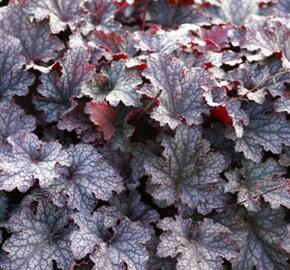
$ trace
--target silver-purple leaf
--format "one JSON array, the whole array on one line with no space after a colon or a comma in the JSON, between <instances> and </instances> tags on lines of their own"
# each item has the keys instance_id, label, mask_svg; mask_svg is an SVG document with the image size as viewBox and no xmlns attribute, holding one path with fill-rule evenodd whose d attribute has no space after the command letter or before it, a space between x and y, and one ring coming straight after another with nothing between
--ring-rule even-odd
<instances>
[{"instance_id":1,"label":"silver-purple leaf","mask_svg":"<svg viewBox=\"0 0 290 270\"><path fill-rule=\"evenodd\" d=\"M63 115L59 120L57 126L60 130L66 130L70 132L75 131L78 137L79 138L85 143L91 143L101 139L103 135L96 128L90 120L88 115L84 112L84 108L85 104L81 102L75 105L74 103L72 110L69 112Z\"/></svg>"},{"instance_id":2,"label":"silver-purple leaf","mask_svg":"<svg viewBox=\"0 0 290 270\"><path fill-rule=\"evenodd\" d=\"M246 40L244 45L246 49L251 50L249 51L260 50L266 56L270 56L275 52L279 52L281 49L281 43L284 42L287 35L286 26L279 20L269 20L263 17L255 16L250 22L247 31Z\"/></svg>"},{"instance_id":3,"label":"silver-purple leaf","mask_svg":"<svg viewBox=\"0 0 290 270\"><path fill-rule=\"evenodd\" d=\"M213 208L222 206L218 198L223 194L222 188L218 187L217 182L221 181L219 174L223 171L225 164L223 156L210 150L210 145L208 141L203 139L199 128L195 127L187 127L183 125L177 128L175 138L165 136L161 144L164 146L163 157L153 157L145 161L144 166L146 175L150 176L150 183L147 189L156 200L167 206L179 201L193 208L197 208L198 211L204 214L209 213Z\"/></svg>"},{"instance_id":4,"label":"silver-purple leaf","mask_svg":"<svg viewBox=\"0 0 290 270\"><path fill-rule=\"evenodd\" d=\"M187 24L208 25L209 23L209 17L198 10L196 6L192 5L181 5L175 4L166 0L159 0L150 2L149 9L149 15L151 19L152 23L161 25L167 28L173 28L179 26L183 24Z\"/></svg>"},{"instance_id":5,"label":"silver-purple leaf","mask_svg":"<svg viewBox=\"0 0 290 270\"><path fill-rule=\"evenodd\" d=\"M153 54L148 59L149 68L142 72L144 76L151 81L153 87L142 88L142 92L154 98L161 89L162 92L159 98L160 102L159 106L153 109L151 116L154 119L160 122L161 126L168 124L172 129L176 128L180 123L183 118L190 125L195 124L199 124L203 122L202 115L203 113L207 114L209 110L207 105L203 97L204 92L202 87L206 87L209 80L209 75L199 68L192 69L190 70L186 68L182 61L171 55L167 54Z\"/></svg>"},{"instance_id":6,"label":"silver-purple leaf","mask_svg":"<svg viewBox=\"0 0 290 270\"><path fill-rule=\"evenodd\" d=\"M289 254L290 252L290 236L289 238L290 234L290 225L288 225L287 228L287 230L285 234L284 239L282 242L282 248L288 252Z\"/></svg>"},{"instance_id":7,"label":"silver-purple leaf","mask_svg":"<svg viewBox=\"0 0 290 270\"><path fill-rule=\"evenodd\" d=\"M280 154L282 150L282 146L285 145L290 146L290 125L289 121L287 121L285 113L275 113L272 106L272 102L266 102L262 105L251 103L246 104L242 107L246 112L250 120L248 125L244 127L243 137L238 138L233 134L226 135L235 140L235 150L239 152L243 152L244 156L248 159L250 159L255 162L260 162L263 155L263 149L266 151L270 151L275 154Z\"/></svg>"},{"instance_id":8,"label":"silver-purple leaf","mask_svg":"<svg viewBox=\"0 0 290 270\"><path fill-rule=\"evenodd\" d=\"M135 43L134 44L135 47L145 52L171 52L177 49L179 46L175 39L173 39L173 35L170 35L170 32L165 31L161 29L160 29L155 33L151 31L143 32L139 32L135 33L134 38Z\"/></svg>"},{"instance_id":9,"label":"silver-purple leaf","mask_svg":"<svg viewBox=\"0 0 290 270\"><path fill-rule=\"evenodd\" d=\"M12 236L3 244L3 249L6 253L6 255L0 263L1 268L5 270L53 270L53 261L55 261L57 266L61 269L68 269L73 262L74 258L70 248L69 238L74 226L69 222L70 213L65 209L59 209L52 205L40 201L35 214L33 210L26 207L19 213L14 214L9 220L7 226L8 230L12 232Z\"/></svg>"},{"instance_id":10,"label":"silver-purple leaf","mask_svg":"<svg viewBox=\"0 0 290 270\"><path fill-rule=\"evenodd\" d=\"M26 9L28 13L32 13L39 22L47 18L49 18L51 33L56 34L66 29L67 25L69 25L71 29L75 29L76 25L81 18L81 12L80 3L83 1L53 0L33 0L28 2Z\"/></svg>"},{"instance_id":11,"label":"silver-purple leaf","mask_svg":"<svg viewBox=\"0 0 290 270\"><path fill-rule=\"evenodd\" d=\"M135 70L131 70L126 68L125 61L116 61L111 63L111 66L102 69L102 73L97 74L91 81L83 86L82 90L83 94L87 95L94 99L98 101L103 101L105 98L112 106L116 107L121 101L124 105L138 107L142 105L140 101L141 95L136 91L136 87L142 83L141 77L137 73Z\"/></svg>"},{"instance_id":12,"label":"silver-purple leaf","mask_svg":"<svg viewBox=\"0 0 290 270\"><path fill-rule=\"evenodd\" d=\"M80 144L70 147L67 151L72 160L71 166L65 167L59 167L57 170L61 176L53 182L51 186L48 187L48 191L50 192L54 202L58 205L62 206L66 203L70 208L79 210L80 211L92 211L95 204L95 198L104 200L108 200L112 196L112 192L115 191L119 193L124 190L123 180L116 170L111 166L108 163L100 153L91 145Z\"/></svg>"},{"instance_id":13,"label":"silver-purple leaf","mask_svg":"<svg viewBox=\"0 0 290 270\"><path fill-rule=\"evenodd\" d=\"M157 251L158 256L163 257L169 256L177 259L176 270L222 270L223 258L230 260L237 256L238 247L232 236L230 231L225 227L220 224L214 222L210 219L204 219L204 221L193 226L191 219L184 219L178 215L174 218L165 218L156 225L163 231L160 237L161 242L159 243Z\"/></svg>"},{"instance_id":14,"label":"silver-purple leaf","mask_svg":"<svg viewBox=\"0 0 290 270\"><path fill-rule=\"evenodd\" d=\"M282 205L288 208L290 207L290 194L287 189L287 179L282 176L286 173L286 169L273 159L271 158L262 163L255 163L249 160L243 160L241 169L237 169L225 173L225 175L229 181L225 186L225 191L233 193L238 192L238 203L243 203L248 210L252 211L256 211L260 209L260 205L259 201L262 196L265 201L269 202L272 208L278 208Z\"/></svg>"},{"instance_id":15,"label":"silver-purple leaf","mask_svg":"<svg viewBox=\"0 0 290 270\"><path fill-rule=\"evenodd\" d=\"M235 100L233 99L231 100L230 100L226 107L227 110L230 117L231 117L234 129L235 129L235 133L238 138L242 137L244 133L244 129L243 127L244 125L248 125L250 120L247 114L244 109L243 110L242 104L239 100Z\"/></svg>"},{"instance_id":16,"label":"silver-purple leaf","mask_svg":"<svg viewBox=\"0 0 290 270\"><path fill-rule=\"evenodd\" d=\"M177 30L165 31L162 29L158 29L157 31L149 30L145 32L141 31L135 33L133 39L135 48L140 50L144 52L155 53L171 53L178 49L181 45L185 45L189 43L194 41L198 42L197 38L194 39L189 33L194 30L199 28L192 25L188 26L180 26Z\"/></svg>"},{"instance_id":17,"label":"silver-purple leaf","mask_svg":"<svg viewBox=\"0 0 290 270\"><path fill-rule=\"evenodd\" d=\"M290 98L285 96L280 98L275 101L274 106L276 112L288 112L286 113L290 114Z\"/></svg>"},{"instance_id":18,"label":"silver-purple leaf","mask_svg":"<svg viewBox=\"0 0 290 270\"><path fill-rule=\"evenodd\" d=\"M277 0L273 8L273 13L279 17L289 17L290 11L290 2L287 0Z\"/></svg>"},{"instance_id":19,"label":"silver-purple leaf","mask_svg":"<svg viewBox=\"0 0 290 270\"><path fill-rule=\"evenodd\" d=\"M239 254L232 262L232 268L236 270L247 270L251 269L264 270L280 270L289 269L289 255L283 247L282 241L290 237L287 231L287 224L284 219L286 214L282 208L278 209L264 208L258 212L247 212L243 209L234 210L221 214L217 219L218 222L229 228L234 235L239 244L240 250Z\"/></svg>"},{"instance_id":20,"label":"silver-purple leaf","mask_svg":"<svg viewBox=\"0 0 290 270\"><path fill-rule=\"evenodd\" d=\"M160 241L159 240L156 235L152 235L150 242L147 244L147 248L149 252L149 258L148 265L148 269L153 270L176 270L176 261L175 259L171 257L167 257L163 258L158 256L157 253L157 247Z\"/></svg>"},{"instance_id":21,"label":"silver-purple leaf","mask_svg":"<svg viewBox=\"0 0 290 270\"><path fill-rule=\"evenodd\" d=\"M71 239L72 245L71 245L73 253L77 259L83 258L88 254L90 254L90 258L95 264L92 270L123 270L125 266L129 270L145 270L148 259L148 252L145 247L146 242L150 240L151 236L150 231L127 219L121 220L119 224L111 228L111 232L105 224L105 217L102 213L96 212L92 215L78 213L73 215L74 222L79 226L79 230L73 233Z\"/></svg>"},{"instance_id":22,"label":"silver-purple leaf","mask_svg":"<svg viewBox=\"0 0 290 270\"><path fill-rule=\"evenodd\" d=\"M83 3L84 19L85 23L82 27L82 33L87 34L91 31L95 29L107 30L118 30L121 26L118 22L114 20L114 18L117 12L117 6L110 0L88 0Z\"/></svg>"},{"instance_id":23,"label":"silver-purple leaf","mask_svg":"<svg viewBox=\"0 0 290 270\"><path fill-rule=\"evenodd\" d=\"M236 81L240 83L238 89L241 95L247 96L249 99L261 104L265 101L265 97L268 90L273 97L279 96L283 96L286 91L285 83L290 82L290 72L288 68L283 68L280 60L268 60L262 64L258 63L250 64L245 64L238 69L229 72L229 79Z\"/></svg>"},{"instance_id":24,"label":"silver-purple leaf","mask_svg":"<svg viewBox=\"0 0 290 270\"><path fill-rule=\"evenodd\" d=\"M1 171L0 182L0 189L10 191L17 187L22 192L26 192L34 183L37 178L41 187L48 187L58 175L55 170L56 164L65 165L70 165L70 160L69 156L59 143L55 142L44 142L38 139L36 135L29 133L18 132L18 133L7 138L8 142L12 145L12 150L7 149L0 152L0 167Z\"/></svg>"},{"instance_id":25,"label":"silver-purple leaf","mask_svg":"<svg viewBox=\"0 0 290 270\"><path fill-rule=\"evenodd\" d=\"M28 87L32 84L34 80L34 76L29 72L24 70L24 65L26 64L26 60L22 54L22 47L18 39L17 39L12 36L7 35L7 33L1 31L0 34L1 45L0 48L0 70L1 68L0 77L0 99L11 99L14 95L23 96L28 93Z\"/></svg>"},{"instance_id":26,"label":"silver-purple leaf","mask_svg":"<svg viewBox=\"0 0 290 270\"><path fill-rule=\"evenodd\" d=\"M42 74L40 78L42 84L36 89L41 96L39 96L33 101L37 109L43 111L45 117L48 122L56 121L64 114L72 109L72 98L81 95L81 85L91 78L94 72L94 67L88 63L91 56L89 51L83 48L73 48L67 52L64 58L60 62L62 69L61 77L55 70L48 74Z\"/></svg>"},{"instance_id":27,"label":"silver-purple leaf","mask_svg":"<svg viewBox=\"0 0 290 270\"><path fill-rule=\"evenodd\" d=\"M282 53L282 61L285 68L290 68L290 59L289 50L290 44L289 35L290 31L289 26L287 26L284 20L276 18L274 19L268 19L267 17L255 16L250 20L247 30L246 39L242 45L245 48L250 51L259 50L266 58L274 53Z\"/></svg>"},{"instance_id":28,"label":"silver-purple leaf","mask_svg":"<svg viewBox=\"0 0 290 270\"><path fill-rule=\"evenodd\" d=\"M89 116L84 112L85 108L85 103L80 102L75 107L73 104L73 108L72 110L61 117L58 122L57 127L62 130L66 130L70 132L74 131L79 135L80 135L86 131L91 129L92 127L96 130L93 125L89 118Z\"/></svg>"},{"instance_id":29,"label":"silver-purple leaf","mask_svg":"<svg viewBox=\"0 0 290 270\"><path fill-rule=\"evenodd\" d=\"M210 11L213 23L219 24L222 23L231 23L237 25L244 25L251 16L258 13L259 9L259 1L257 0L244 0L240 1L232 0L223 0L214 8L210 9Z\"/></svg>"},{"instance_id":30,"label":"silver-purple leaf","mask_svg":"<svg viewBox=\"0 0 290 270\"><path fill-rule=\"evenodd\" d=\"M226 138L224 132L224 125L220 123L214 123L204 130L203 134L204 138L208 140L210 142L212 149L221 153L222 153L226 162L226 168L231 163L232 159L240 159L239 155L236 156L234 153L234 142Z\"/></svg>"},{"instance_id":31,"label":"silver-purple leaf","mask_svg":"<svg viewBox=\"0 0 290 270\"><path fill-rule=\"evenodd\" d=\"M0 140L2 144L6 144L7 140L6 139L10 136L15 134L19 132L33 132L36 127L35 123L35 119L34 117L30 115L26 115L23 109L22 109L12 101L11 102L5 101L7 102L3 101L0 104Z\"/></svg>"},{"instance_id":32,"label":"silver-purple leaf","mask_svg":"<svg viewBox=\"0 0 290 270\"><path fill-rule=\"evenodd\" d=\"M39 23L34 22L29 19L29 14L25 10L27 6L25 1L20 1L17 3L12 3L5 7L1 8L0 15L0 28L6 33L18 39L23 48L23 54L26 58L28 62L35 60L41 60L46 61L53 58L57 57L56 51L61 50L63 46L60 40L56 37L51 35L49 29L47 22L43 21Z\"/></svg>"},{"instance_id":33,"label":"silver-purple leaf","mask_svg":"<svg viewBox=\"0 0 290 270\"><path fill-rule=\"evenodd\" d=\"M140 184L139 181L145 174L145 170L143 165L145 161L145 160L153 158L158 147L153 142L149 142L145 145L141 144L135 144L132 148L132 157L130 165L131 171L131 178L129 184L129 189L134 189Z\"/></svg>"},{"instance_id":34,"label":"silver-purple leaf","mask_svg":"<svg viewBox=\"0 0 290 270\"><path fill-rule=\"evenodd\" d=\"M282 154L280 155L279 162L281 165L286 167L290 166L290 147L284 147Z\"/></svg>"},{"instance_id":35,"label":"silver-purple leaf","mask_svg":"<svg viewBox=\"0 0 290 270\"><path fill-rule=\"evenodd\" d=\"M127 217L132 221L140 222L144 225L149 225L150 223L154 223L158 221L160 217L156 210L152 209L152 208L141 201L141 197L137 191L132 191L128 196L124 193L118 196L113 196L109 201L112 206L104 206L102 209L106 216L110 216L110 220L115 220Z\"/></svg>"}]
</instances>

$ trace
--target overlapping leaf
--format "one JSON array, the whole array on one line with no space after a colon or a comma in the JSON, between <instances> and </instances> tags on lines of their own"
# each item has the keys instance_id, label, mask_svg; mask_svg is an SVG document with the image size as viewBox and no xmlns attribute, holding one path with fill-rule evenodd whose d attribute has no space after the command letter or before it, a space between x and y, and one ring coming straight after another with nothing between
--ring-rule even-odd
<instances>
[{"instance_id":1,"label":"overlapping leaf","mask_svg":"<svg viewBox=\"0 0 290 270\"><path fill-rule=\"evenodd\" d=\"M60 62L62 69L62 73L60 77L56 70L48 74L43 74L40 78L42 84L37 88L38 92L41 96L34 100L36 108L43 112L47 121L50 122L58 120L62 115L71 110L72 104L72 98L81 95L81 85L91 78L94 72L94 67L88 63L90 59L90 52L83 48L75 48L70 50Z\"/></svg>"},{"instance_id":2,"label":"overlapping leaf","mask_svg":"<svg viewBox=\"0 0 290 270\"><path fill-rule=\"evenodd\" d=\"M189 128L185 126L179 126L176 131L175 138L165 137L162 142L164 148L163 157L154 157L145 161L144 165L146 174L150 176L150 183L148 190L156 200L161 202L166 205L170 205L181 200L181 202L193 208L197 208L199 212L206 214L216 207L223 206L224 196L223 191L217 182L221 181L219 174L224 168L225 162L222 155L211 151L208 141L202 139L200 131L197 127L193 127Z\"/></svg>"},{"instance_id":3,"label":"overlapping leaf","mask_svg":"<svg viewBox=\"0 0 290 270\"><path fill-rule=\"evenodd\" d=\"M249 124L249 117L245 111L242 107L242 103L237 99L229 99L227 95L227 91L223 88L219 87L211 87L204 95L209 105L213 106L211 113L214 117L218 119L222 122L229 126L233 126L235 133L237 137L241 137L244 131L243 126Z\"/></svg>"},{"instance_id":4,"label":"overlapping leaf","mask_svg":"<svg viewBox=\"0 0 290 270\"><path fill-rule=\"evenodd\" d=\"M286 166L290 166L290 147L284 147L283 152L280 156L279 163L283 166L288 167Z\"/></svg>"},{"instance_id":5,"label":"overlapping leaf","mask_svg":"<svg viewBox=\"0 0 290 270\"><path fill-rule=\"evenodd\" d=\"M165 31L161 29L156 27L157 29L153 28L145 32L141 31L134 34L134 46L139 49L145 52L156 53L170 53L178 49L181 45L185 45L188 43L193 42L194 38L189 35L190 31L195 29L192 25L192 27L188 26L188 27L184 26L176 30L169 31ZM195 42L198 42L197 38Z\"/></svg>"},{"instance_id":6,"label":"overlapping leaf","mask_svg":"<svg viewBox=\"0 0 290 270\"><path fill-rule=\"evenodd\" d=\"M285 96L283 97L282 97L275 101L274 108L275 106L275 111L278 112L288 112L286 113L290 114L290 98Z\"/></svg>"},{"instance_id":7,"label":"overlapping leaf","mask_svg":"<svg viewBox=\"0 0 290 270\"><path fill-rule=\"evenodd\" d=\"M283 209L275 209L265 208L258 212L259 213L253 212L246 213L243 211L231 211L221 215L217 220L229 228L235 236L239 243L240 249L239 255L234 260L232 265L233 269L240 270L247 270L251 269L264 270L271 270L276 269L283 270L289 268L289 263L286 261L289 259L289 255L281 245L283 239L289 239L286 224L284 220L285 214Z\"/></svg>"},{"instance_id":8,"label":"overlapping leaf","mask_svg":"<svg viewBox=\"0 0 290 270\"><path fill-rule=\"evenodd\" d=\"M22 47L19 41L15 38L6 34L5 32L0 32L1 47L0 48L0 67L1 71L0 76L0 99L11 99L14 95L23 96L28 93L28 87L32 84L34 80L34 76L28 72L23 70L26 63L25 57L21 54L22 50Z\"/></svg>"},{"instance_id":9,"label":"overlapping leaf","mask_svg":"<svg viewBox=\"0 0 290 270\"><path fill-rule=\"evenodd\" d=\"M48 189L54 201L57 205L62 206L67 203L70 208L84 211L88 211L93 209L95 202L95 198L104 200L108 200L111 196L113 191L120 192L124 189L122 179L114 168L108 164L102 156L93 146L82 144L78 144L78 145L70 147L67 151L72 160L71 166L61 167L57 170L60 176Z\"/></svg>"},{"instance_id":10,"label":"overlapping leaf","mask_svg":"<svg viewBox=\"0 0 290 270\"><path fill-rule=\"evenodd\" d=\"M220 46L213 41L205 42L206 43L199 47L199 49L202 52L196 51L191 52L193 53L189 53L185 51L176 51L176 55L179 59L183 61L188 68L197 67L205 68L206 67L220 67L226 65L234 66L242 62L240 55L229 50L223 50L222 52L210 51L206 49L211 47L211 50L219 50Z\"/></svg>"},{"instance_id":11,"label":"overlapping leaf","mask_svg":"<svg viewBox=\"0 0 290 270\"><path fill-rule=\"evenodd\" d=\"M238 203L244 203L245 207L252 211L257 211L260 207L259 202L262 197L271 204L271 208L278 208L281 204L288 208L290 207L290 195L287 189L287 179L282 177L287 171L273 159L269 159L264 162L258 164L248 160L243 160L242 162L243 168L225 173L226 176L229 181L225 187L225 190L233 193L238 192Z\"/></svg>"},{"instance_id":12,"label":"overlapping leaf","mask_svg":"<svg viewBox=\"0 0 290 270\"><path fill-rule=\"evenodd\" d=\"M215 223L210 219L206 219L202 222L193 226L191 219L184 219L180 216L176 216L175 219L171 218L165 218L158 223L158 227L164 231L160 237L161 241L158 247L157 252L158 256L163 257L171 256L177 259L176 270L204 270L223 269L222 265L223 261L222 258L225 258L229 260L237 256L237 246L229 230L225 227L217 223Z\"/></svg>"},{"instance_id":13,"label":"overlapping leaf","mask_svg":"<svg viewBox=\"0 0 290 270\"><path fill-rule=\"evenodd\" d=\"M72 244L72 249L74 254L77 259L83 258L89 254L91 259L94 263L94 270L108 270L112 269L121 270L126 266L128 270L145 270L148 259L148 253L144 245L150 240L150 231L137 224L132 222L127 219L123 219L119 224L113 227L111 231L106 226L104 221L105 219L104 215L96 211L93 215L87 214L74 214L74 222L79 226L79 230L73 233L71 238Z\"/></svg>"},{"instance_id":14,"label":"overlapping leaf","mask_svg":"<svg viewBox=\"0 0 290 270\"><path fill-rule=\"evenodd\" d=\"M135 34L134 39L136 42L134 45L136 48L146 52L146 51L151 52L169 52L173 51L178 48L178 45L175 40L172 39L172 35L169 35L169 33L161 29L156 30L158 31L153 31L153 30L145 32L139 32Z\"/></svg>"},{"instance_id":15,"label":"overlapping leaf","mask_svg":"<svg viewBox=\"0 0 290 270\"><path fill-rule=\"evenodd\" d=\"M0 138L1 144L5 144L6 144L7 140L6 139L10 136L15 134L19 132L32 132L35 128L35 120L33 116L27 115L25 113L21 108L17 106L14 102L2 101L0 104ZM0 147L5 146L3 145Z\"/></svg>"},{"instance_id":16,"label":"overlapping leaf","mask_svg":"<svg viewBox=\"0 0 290 270\"><path fill-rule=\"evenodd\" d=\"M155 151L156 145L151 143L151 144L144 145L142 144L138 144L134 145L132 153L132 158L130 166L131 168L131 180L130 185L132 188L136 188L139 184L139 180L145 175L145 170L143 165L146 160L149 159L153 158L155 154L158 154L153 151L154 149Z\"/></svg>"},{"instance_id":17,"label":"overlapping leaf","mask_svg":"<svg viewBox=\"0 0 290 270\"><path fill-rule=\"evenodd\" d=\"M280 17L288 17L290 13L290 4L288 0L278 0L274 3L273 10L273 14L274 14Z\"/></svg>"},{"instance_id":18,"label":"overlapping leaf","mask_svg":"<svg viewBox=\"0 0 290 270\"><path fill-rule=\"evenodd\" d=\"M279 20L266 20L266 18L255 16L251 21L251 27L248 27L247 34L247 39L245 47L250 50L260 50L266 56L270 56L275 52L279 52L281 49L281 43L286 40L287 35L286 26Z\"/></svg>"},{"instance_id":19,"label":"overlapping leaf","mask_svg":"<svg viewBox=\"0 0 290 270\"><path fill-rule=\"evenodd\" d=\"M120 31L109 31L94 29L89 34L85 36L80 34L81 33L75 32L70 38L70 45L73 47L80 47L78 46L89 47L93 52L91 62L97 62L102 57L103 57L110 61L113 59L118 60L123 59L127 59L131 56L136 56L136 50L134 46L133 35L132 33L124 30Z\"/></svg>"},{"instance_id":20,"label":"overlapping leaf","mask_svg":"<svg viewBox=\"0 0 290 270\"><path fill-rule=\"evenodd\" d=\"M258 50L265 56L267 57L275 53L282 53L283 66L287 68L290 66L289 61L290 61L289 50L290 43L289 38L289 33L290 31L283 20L275 19L269 20L265 17L255 16L249 23L250 27L248 27L245 42L242 46L251 51Z\"/></svg>"},{"instance_id":21,"label":"overlapping leaf","mask_svg":"<svg viewBox=\"0 0 290 270\"><path fill-rule=\"evenodd\" d=\"M280 60L274 60L265 61L264 64L254 63L256 64L246 64L239 68L230 72L229 75L230 79L236 81L240 83L239 90L241 95L247 96L249 99L261 104L265 101L265 96L268 90L274 97L279 96L283 96L286 92L286 88L284 84L290 81L290 72L288 68L283 68Z\"/></svg>"},{"instance_id":22,"label":"overlapping leaf","mask_svg":"<svg viewBox=\"0 0 290 270\"><path fill-rule=\"evenodd\" d=\"M20 132L6 139L12 146L12 150L7 149L0 152L0 166L1 170L0 183L0 189L10 191L17 187L22 192L26 192L34 183L37 178L41 187L48 187L59 174L55 171L56 164L66 165L70 165L70 159L67 153L63 150L61 145L56 142L44 142L38 139L37 135Z\"/></svg>"},{"instance_id":23,"label":"overlapping leaf","mask_svg":"<svg viewBox=\"0 0 290 270\"><path fill-rule=\"evenodd\" d=\"M242 137L238 138L233 134L227 134L236 141L235 150L239 152L243 152L244 156L248 159L250 159L255 162L260 162L263 155L263 149L266 151L271 151L272 153L279 154L281 153L283 145L290 145L290 123L286 119L286 115L281 113L279 114L274 112L271 102L266 102L262 105L251 103L246 104L242 107L246 112L250 120L248 125L244 127L244 132Z\"/></svg>"},{"instance_id":24,"label":"overlapping leaf","mask_svg":"<svg viewBox=\"0 0 290 270\"><path fill-rule=\"evenodd\" d=\"M55 57L56 57L56 51L60 50L64 47L61 42L57 37L50 35L49 26L45 21L38 23L33 22L29 18L29 13L25 10L27 6L25 1L20 1L17 3L12 3L6 7L1 8L0 17L0 21L1 29L6 33L18 39L23 48L23 53L26 58L29 62L35 60L41 60L46 61Z\"/></svg>"},{"instance_id":25,"label":"overlapping leaf","mask_svg":"<svg viewBox=\"0 0 290 270\"><path fill-rule=\"evenodd\" d=\"M147 243L147 248L149 251L150 256L149 259L148 264L148 268L151 270L176 270L176 261L175 259L171 257L167 257L163 258L158 256L157 253L157 248L160 241L159 240L157 237L152 236L151 240L150 241L148 245Z\"/></svg>"},{"instance_id":26,"label":"overlapping leaf","mask_svg":"<svg viewBox=\"0 0 290 270\"><path fill-rule=\"evenodd\" d=\"M23 209L20 214L16 214L10 218L7 227L12 232L12 236L4 243L3 248L7 254L0 263L1 268L5 270L13 270L17 269L22 270L53 270L53 262L54 260L60 269L68 269L74 260L74 258L70 248L69 238L74 226L68 222L70 215L68 211L64 209L59 209L47 203L41 202L38 206L35 214L32 209L26 208Z\"/></svg>"},{"instance_id":27,"label":"overlapping leaf","mask_svg":"<svg viewBox=\"0 0 290 270\"><path fill-rule=\"evenodd\" d=\"M214 51L219 52L224 49L229 47L229 30L227 27L223 26L215 26L207 30L203 28L199 31L199 35L201 39L205 42L205 49Z\"/></svg>"},{"instance_id":28,"label":"overlapping leaf","mask_svg":"<svg viewBox=\"0 0 290 270\"><path fill-rule=\"evenodd\" d=\"M149 13L151 17L152 22L156 24L160 24L165 27L169 28L178 26L184 24L190 24L205 25L209 24L209 17L198 11L194 5L178 5L178 3L174 1L160 0L158 1L154 1L150 2L149 9Z\"/></svg>"},{"instance_id":29,"label":"overlapping leaf","mask_svg":"<svg viewBox=\"0 0 290 270\"><path fill-rule=\"evenodd\" d=\"M289 237L290 233L290 227L288 224L287 229L286 233L285 231L285 236L282 242L282 248L286 250L289 254L290 252L290 243L289 239L290 239Z\"/></svg>"},{"instance_id":30,"label":"overlapping leaf","mask_svg":"<svg viewBox=\"0 0 290 270\"><path fill-rule=\"evenodd\" d=\"M102 136L100 132L97 132L96 128L90 120L88 115L85 112L85 105L87 105L83 102L81 102L76 105L73 105L73 109L69 112L64 115L59 119L57 127L62 130L66 130L70 132L75 131L78 137L84 142L89 143L94 142Z\"/></svg>"},{"instance_id":31,"label":"overlapping leaf","mask_svg":"<svg viewBox=\"0 0 290 270\"><path fill-rule=\"evenodd\" d=\"M114 20L115 13L117 12L117 6L110 0L88 0L90 1L85 1L83 5L83 9L86 14L85 17L85 24L82 28L82 31L85 35L94 29L111 30L117 30L120 28L120 24Z\"/></svg>"},{"instance_id":32,"label":"overlapping leaf","mask_svg":"<svg viewBox=\"0 0 290 270\"><path fill-rule=\"evenodd\" d=\"M290 5L288 0L84 0L0 0L0 172L0 270L7 270L204 270L289 270L290 237L289 233L290 185L288 170L290 163L290 78L289 74L290 60Z\"/></svg>"},{"instance_id":33,"label":"overlapping leaf","mask_svg":"<svg viewBox=\"0 0 290 270\"><path fill-rule=\"evenodd\" d=\"M28 4L26 8L28 12L33 14L38 21L41 21L49 17L51 32L55 34L65 30L68 24L73 30L75 28L75 24L80 20L81 14L81 9L80 7L81 1L54 0L44 0L36 1L38 0L33 0L28 2Z\"/></svg>"},{"instance_id":34,"label":"overlapping leaf","mask_svg":"<svg viewBox=\"0 0 290 270\"><path fill-rule=\"evenodd\" d=\"M119 218L129 217L127 218L131 219L129 220L142 222L142 224L148 225L151 223L157 222L159 219L159 215L157 212L141 201L141 197L137 191L132 191L127 197L124 193L118 196L113 196L110 200L111 207L106 206L102 209L106 216L109 216L111 221L115 221Z\"/></svg>"},{"instance_id":35,"label":"overlapping leaf","mask_svg":"<svg viewBox=\"0 0 290 270\"><path fill-rule=\"evenodd\" d=\"M126 68L125 61L117 61L111 63L111 65L106 68L102 69L102 73L98 73L92 80L90 83L84 85L82 90L83 94L87 95L94 99L94 100L101 101L105 99L113 106L117 106L121 101L127 106L132 106L137 107L141 106L140 97L142 96L136 91L136 87L142 83L140 76L134 70L130 70Z\"/></svg>"},{"instance_id":36,"label":"overlapping leaf","mask_svg":"<svg viewBox=\"0 0 290 270\"><path fill-rule=\"evenodd\" d=\"M114 109L106 102L92 102L94 101L87 103L86 109L90 116L90 120L96 125L97 125L99 129L103 134L105 139L107 140L111 140L114 135L115 131L114 123L117 117L117 115Z\"/></svg>"},{"instance_id":37,"label":"overlapping leaf","mask_svg":"<svg viewBox=\"0 0 290 270\"><path fill-rule=\"evenodd\" d=\"M249 18L253 15L258 13L259 9L259 5L258 7L259 1L257 0L245 0L241 1L229 0L224 0L217 4L217 5L210 9L210 13L212 18L213 23L231 23L237 25L242 25L246 23Z\"/></svg>"},{"instance_id":38,"label":"overlapping leaf","mask_svg":"<svg viewBox=\"0 0 290 270\"><path fill-rule=\"evenodd\" d=\"M186 68L180 60L168 54L156 54L149 57L148 60L149 68L144 71L143 74L146 78L150 80L154 87L143 88L144 95L145 94L152 97L156 96L161 88L162 92L159 98L161 104L153 110L151 117L159 122L163 126L167 124L173 129L177 127L184 118L189 125L202 123L202 113L208 113L208 107L203 97L203 87L206 87L210 79L205 72L198 68L190 70Z\"/></svg>"},{"instance_id":39,"label":"overlapping leaf","mask_svg":"<svg viewBox=\"0 0 290 270\"><path fill-rule=\"evenodd\" d=\"M239 156L234 154L234 143L230 140L225 137L224 130L224 126L220 123L215 123L210 126L204 130L203 134L204 138L208 140L210 142L212 149L221 153L222 153L228 166L231 163L232 159L236 159L235 158L239 159Z\"/></svg>"}]
</instances>

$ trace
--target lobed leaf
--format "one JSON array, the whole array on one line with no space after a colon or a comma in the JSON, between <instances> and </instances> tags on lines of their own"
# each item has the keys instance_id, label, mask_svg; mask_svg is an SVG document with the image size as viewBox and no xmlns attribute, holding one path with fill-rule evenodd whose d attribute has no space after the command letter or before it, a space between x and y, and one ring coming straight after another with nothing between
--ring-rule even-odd
<instances>
[{"instance_id":1,"label":"lobed leaf","mask_svg":"<svg viewBox=\"0 0 290 270\"><path fill-rule=\"evenodd\" d=\"M129 219L124 219L117 225L113 227L111 232L109 231L104 222L104 215L95 211L93 215L87 214L74 214L74 222L79 226L79 230L73 233L71 238L72 244L72 249L75 256L79 259L84 257L90 253L90 257L94 264L93 270L110 269L122 270L125 264L129 270L146 269L146 263L148 259L148 253L143 245L150 240L150 233L148 229L144 229L139 225L128 220ZM95 249L96 244L98 248Z\"/></svg>"}]
</instances>

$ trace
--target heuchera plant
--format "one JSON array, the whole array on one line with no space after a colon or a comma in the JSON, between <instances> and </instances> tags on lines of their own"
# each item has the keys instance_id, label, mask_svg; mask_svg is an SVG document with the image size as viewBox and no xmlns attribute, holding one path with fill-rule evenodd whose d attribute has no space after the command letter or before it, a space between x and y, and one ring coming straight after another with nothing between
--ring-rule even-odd
<instances>
[{"instance_id":1,"label":"heuchera plant","mask_svg":"<svg viewBox=\"0 0 290 270\"><path fill-rule=\"evenodd\" d=\"M288 0L11 0L0 1L0 270L251 270L290 270L290 5Z\"/></svg>"}]
</instances>

